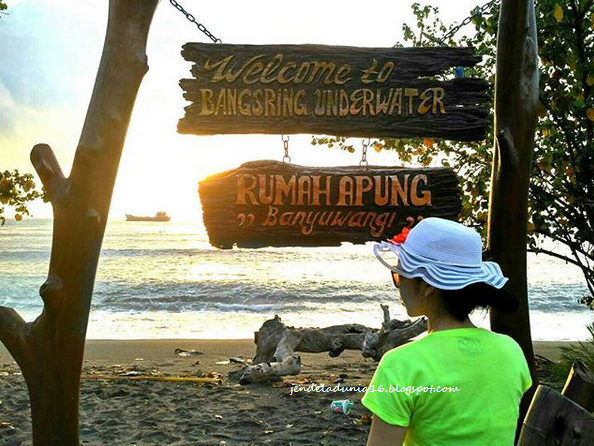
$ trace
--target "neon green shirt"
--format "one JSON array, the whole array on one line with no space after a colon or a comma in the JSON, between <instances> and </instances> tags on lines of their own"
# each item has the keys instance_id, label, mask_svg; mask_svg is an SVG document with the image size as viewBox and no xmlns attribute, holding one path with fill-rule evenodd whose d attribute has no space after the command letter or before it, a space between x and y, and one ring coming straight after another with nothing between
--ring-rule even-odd
<instances>
[{"instance_id":1,"label":"neon green shirt","mask_svg":"<svg viewBox=\"0 0 594 446\"><path fill-rule=\"evenodd\" d=\"M511 337L479 328L458 328L434 332L423 338L393 349L384 354L362 401L363 405L388 424L408 427L403 446L513 446L520 401L524 392L531 387L532 383L527 363L520 347Z\"/></svg>"}]
</instances>

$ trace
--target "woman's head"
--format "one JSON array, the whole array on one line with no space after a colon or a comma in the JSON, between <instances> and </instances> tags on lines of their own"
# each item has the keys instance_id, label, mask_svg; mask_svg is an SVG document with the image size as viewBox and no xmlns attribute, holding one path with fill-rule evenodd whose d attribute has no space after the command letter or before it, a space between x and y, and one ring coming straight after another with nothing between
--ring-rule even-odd
<instances>
[{"instance_id":1,"label":"woman's head","mask_svg":"<svg viewBox=\"0 0 594 446\"><path fill-rule=\"evenodd\" d=\"M400 290L400 296L410 316L417 316L440 307L458 320L463 321L474 308L491 306L499 311L510 312L517 309L517 303L511 295L502 289L508 279L504 277L499 266L494 262L483 262L482 257L482 243L479 235L473 230L455 222L438 218L426 218L419 223L408 233L404 240L401 236L395 241L383 242L375 246L375 252L379 260L392 271L394 283Z\"/></svg>"}]
</instances>

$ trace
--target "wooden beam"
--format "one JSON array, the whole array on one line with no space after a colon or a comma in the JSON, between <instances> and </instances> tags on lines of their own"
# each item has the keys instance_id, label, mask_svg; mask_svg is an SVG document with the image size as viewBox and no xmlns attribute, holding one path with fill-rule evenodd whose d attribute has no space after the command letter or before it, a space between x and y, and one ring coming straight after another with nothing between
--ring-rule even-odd
<instances>
[{"instance_id":1,"label":"wooden beam","mask_svg":"<svg viewBox=\"0 0 594 446\"><path fill-rule=\"evenodd\" d=\"M526 412L538 382L535 367L528 308L527 285L526 231L528 218L528 191L537 114L538 94L538 66L536 24L533 0L502 0L498 30L495 99L495 136L488 222L487 244L493 260L499 263L505 275L510 279L509 288L519 299L519 310L512 314L503 314L491 309L490 316L492 331L506 334L515 339L522 348L528 363L534 385L525 395L522 401L520 423Z\"/></svg>"}]
</instances>

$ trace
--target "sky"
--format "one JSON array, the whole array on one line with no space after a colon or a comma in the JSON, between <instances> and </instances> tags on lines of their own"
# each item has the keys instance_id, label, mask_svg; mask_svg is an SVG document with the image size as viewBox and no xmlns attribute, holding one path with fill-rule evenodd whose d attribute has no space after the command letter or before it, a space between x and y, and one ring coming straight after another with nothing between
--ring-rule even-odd
<instances>
[{"instance_id":1,"label":"sky","mask_svg":"<svg viewBox=\"0 0 594 446\"><path fill-rule=\"evenodd\" d=\"M35 173L29 159L30 150L36 143L47 143L53 148L65 174L69 173L92 91L104 41L108 9L108 0L8 0L8 13L0 18L0 170L17 168L22 172ZM162 0L154 16L147 46L149 70L140 87L121 160L110 213L110 219L123 219L125 213L150 214L164 209L178 221L201 219L196 183L209 174L237 167L245 161L261 159L283 159L282 135L231 135L209 136L183 135L177 133L177 124L187 103L178 84L180 79L190 77L190 65L180 56L181 46L187 42L210 42L205 36L166 0ZM409 0L364 2L304 0L289 4L272 0L246 2L237 0L202 2L194 0L180 0L181 4L224 43L249 44L318 44L369 47L390 47L402 40L402 23L414 23ZM290 152L293 163L308 166L358 164L361 153L350 154L339 150L310 146L311 135L291 135ZM432 0L420 3L438 6L444 23L458 23L465 18L473 7L485 3L477 0ZM370 164L400 165L395 154L370 151L368 158ZM30 207L34 217L51 218L51 205L35 201ZM355 146L360 148L361 142L353 139Z\"/></svg>"}]
</instances>

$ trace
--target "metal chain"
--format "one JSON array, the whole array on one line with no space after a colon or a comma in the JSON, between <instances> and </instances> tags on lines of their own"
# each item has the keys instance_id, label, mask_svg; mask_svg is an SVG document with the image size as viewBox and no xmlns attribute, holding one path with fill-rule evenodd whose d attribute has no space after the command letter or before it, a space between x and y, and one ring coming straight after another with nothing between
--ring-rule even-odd
<instances>
[{"instance_id":1,"label":"metal chain","mask_svg":"<svg viewBox=\"0 0 594 446\"><path fill-rule=\"evenodd\" d=\"M472 19L479 15L483 14L486 10L499 0L492 0L480 7L475 7L472 14L464 19L462 22L453 28L440 39L436 38L425 33L423 33L423 36L426 37L440 45L445 45L445 42L455 35L459 30L470 23Z\"/></svg>"},{"instance_id":2,"label":"metal chain","mask_svg":"<svg viewBox=\"0 0 594 446\"><path fill-rule=\"evenodd\" d=\"M179 11L184 14L189 21L197 26L198 29L208 37L215 43L222 43L222 40L217 38L202 24L196 21L195 17L191 14L186 11L176 0L169 0L172 5Z\"/></svg>"},{"instance_id":3,"label":"metal chain","mask_svg":"<svg viewBox=\"0 0 594 446\"><path fill-rule=\"evenodd\" d=\"M370 138L363 139L362 146L363 149L362 152L362 156L361 160L359 164L361 166L363 165L368 166L369 164L367 160L367 151L369 146L371 142Z\"/></svg>"},{"instance_id":4,"label":"metal chain","mask_svg":"<svg viewBox=\"0 0 594 446\"><path fill-rule=\"evenodd\" d=\"M283 142L284 152L283 162L291 162L291 158L289 155L289 139L290 139L289 135L281 135L281 138Z\"/></svg>"}]
</instances>

